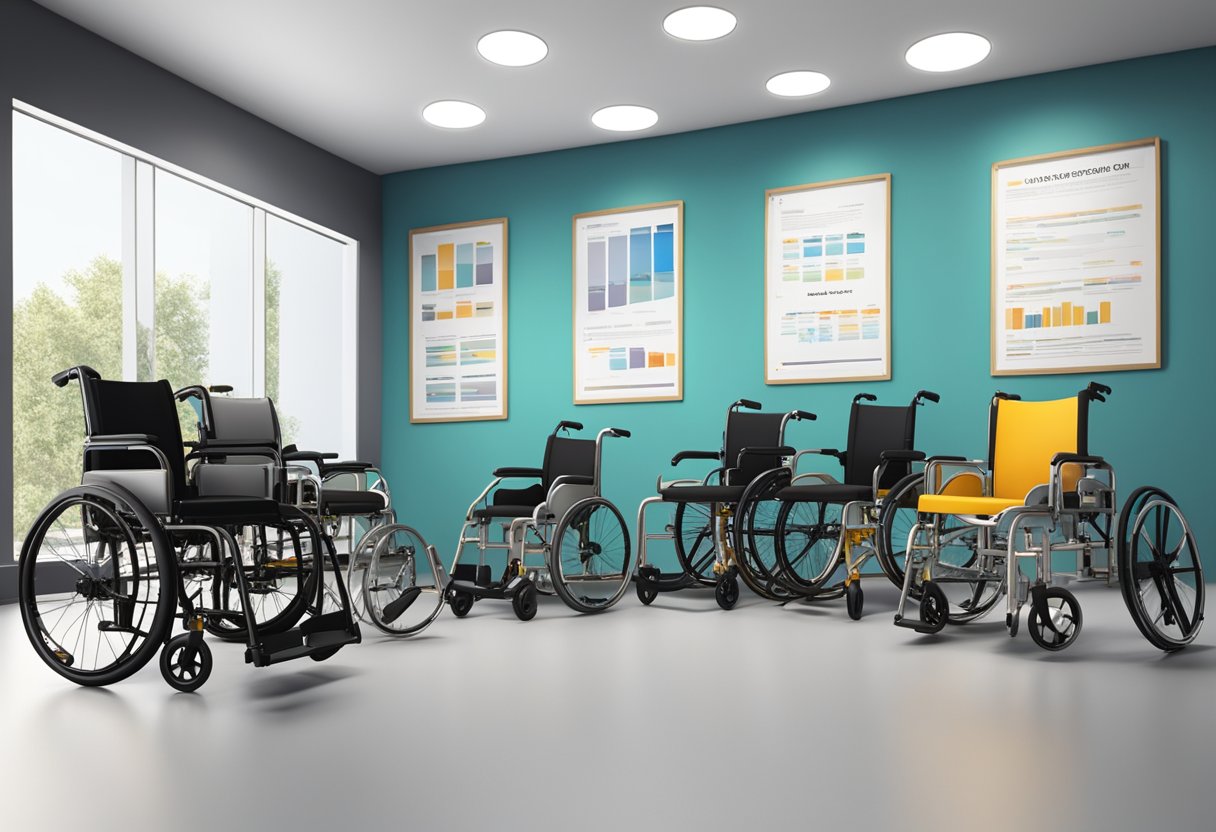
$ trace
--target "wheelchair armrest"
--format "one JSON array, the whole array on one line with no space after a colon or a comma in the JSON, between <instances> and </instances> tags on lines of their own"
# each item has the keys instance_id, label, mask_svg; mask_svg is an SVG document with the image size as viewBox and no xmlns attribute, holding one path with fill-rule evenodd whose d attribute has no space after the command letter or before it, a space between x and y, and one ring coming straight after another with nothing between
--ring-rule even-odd
<instances>
[{"instance_id":1,"label":"wheelchair armrest","mask_svg":"<svg viewBox=\"0 0 1216 832\"><path fill-rule=\"evenodd\" d=\"M205 443L202 447L206 449L222 446L228 448L268 448L275 449L276 454L278 453L273 440L259 439L231 439L225 438Z\"/></svg>"},{"instance_id":2,"label":"wheelchair armrest","mask_svg":"<svg viewBox=\"0 0 1216 832\"><path fill-rule=\"evenodd\" d=\"M355 474L364 473L375 468L373 464L365 462L364 461L342 461L335 463L321 463L319 466L322 477L328 477L332 475L345 474Z\"/></svg>"},{"instance_id":3,"label":"wheelchair armrest","mask_svg":"<svg viewBox=\"0 0 1216 832\"><path fill-rule=\"evenodd\" d=\"M296 450L293 446L289 446L283 450L282 459L286 461L303 461L312 462L320 464L324 460L335 459L339 456L336 452L328 453L323 453L311 451L304 451Z\"/></svg>"},{"instance_id":4,"label":"wheelchair armrest","mask_svg":"<svg viewBox=\"0 0 1216 832\"><path fill-rule=\"evenodd\" d=\"M1055 466L1068 463L1076 463L1086 465L1105 465L1106 461L1103 457L1062 452L1055 455L1052 459L1051 464Z\"/></svg>"},{"instance_id":5,"label":"wheelchair armrest","mask_svg":"<svg viewBox=\"0 0 1216 832\"><path fill-rule=\"evenodd\" d=\"M788 457L794 456L798 451L790 446L774 446L770 447L760 446L754 447L746 447L740 450L737 459L740 463L745 456L754 455L762 455Z\"/></svg>"},{"instance_id":6,"label":"wheelchair armrest","mask_svg":"<svg viewBox=\"0 0 1216 832\"><path fill-rule=\"evenodd\" d=\"M157 436L149 434L116 434L112 435L100 435L88 437L85 442L86 446L109 446L118 447L144 444L153 445L159 440Z\"/></svg>"},{"instance_id":7,"label":"wheelchair armrest","mask_svg":"<svg viewBox=\"0 0 1216 832\"><path fill-rule=\"evenodd\" d=\"M925 460L926 456L924 452L913 450L888 450L880 453L880 460L885 461L897 461L912 462Z\"/></svg>"},{"instance_id":8,"label":"wheelchair armrest","mask_svg":"<svg viewBox=\"0 0 1216 832\"><path fill-rule=\"evenodd\" d=\"M672 459L671 464L673 467L685 460L693 459L698 460L714 460L716 461L721 459L721 453L717 451L704 451L686 450L678 452Z\"/></svg>"},{"instance_id":9,"label":"wheelchair armrest","mask_svg":"<svg viewBox=\"0 0 1216 832\"><path fill-rule=\"evenodd\" d=\"M594 478L590 476L578 475L563 475L556 478L549 491L561 485L580 485L587 486L594 485Z\"/></svg>"},{"instance_id":10,"label":"wheelchair armrest","mask_svg":"<svg viewBox=\"0 0 1216 832\"><path fill-rule=\"evenodd\" d=\"M543 471L539 468L517 467L503 467L494 470L493 476L499 478L539 478L543 477Z\"/></svg>"}]
</instances>

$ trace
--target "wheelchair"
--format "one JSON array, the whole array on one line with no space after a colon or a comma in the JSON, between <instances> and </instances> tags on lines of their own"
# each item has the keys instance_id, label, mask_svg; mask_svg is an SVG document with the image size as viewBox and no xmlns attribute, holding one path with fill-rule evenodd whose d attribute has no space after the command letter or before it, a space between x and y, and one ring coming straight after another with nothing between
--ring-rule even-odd
<instances>
[{"instance_id":1,"label":"wheelchair","mask_svg":"<svg viewBox=\"0 0 1216 832\"><path fill-rule=\"evenodd\" d=\"M760 474L749 483L739 503L739 514L750 522L736 523L734 549L745 554L740 560L741 570L766 570L794 600L827 600L845 596L848 615L855 621L862 617L864 600L860 570L870 558L878 556L878 519L882 502L894 485L917 475L912 473L913 464L926 458L914 448L916 410L925 401L940 402L938 394L921 389L907 406L869 405L878 398L865 392L852 399L846 449L824 448L798 451L791 466L782 466ZM810 456L834 457L843 468L843 483L826 473L797 473L800 461ZM776 517L774 524L754 523L755 518ZM888 565L880 558L879 563L890 576ZM757 556L770 551L771 557Z\"/></svg>"},{"instance_id":2,"label":"wheelchair","mask_svg":"<svg viewBox=\"0 0 1216 832\"><path fill-rule=\"evenodd\" d=\"M321 661L361 639L341 577L336 581L337 608L324 613L321 583L305 576L303 551L324 552L323 533L308 513L270 498L243 495L206 473L207 459L219 456L258 458L274 467L276 450L236 439L185 455L175 397L168 383L107 381L83 364L56 374L52 380L59 388L76 379L80 384L86 427L81 485L64 491L42 510L23 543L19 565L19 601L24 627L37 653L51 669L79 685L102 686L123 680L146 665L159 650L161 676L178 691L196 691L210 677L213 661L203 630L220 631L246 641L245 661L259 667L305 657ZM253 600L285 588L281 603L262 605ZM173 636L175 619L185 632ZM276 556L267 557L272 540Z\"/></svg>"},{"instance_id":3,"label":"wheelchair","mask_svg":"<svg viewBox=\"0 0 1216 832\"><path fill-rule=\"evenodd\" d=\"M785 431L789 421L814 420L815 414L799 410L783 413L752 413L763 407L753 400L739 399L729 407L721 451L681 451L670 460L673 467L686 460L711 460L726 464L709 472L703 479L678 479L665 482L660 475L657 484L658 495L646 499L639 505L637 523L639 555L635 581L637 596L642 603L649 606L660 593L713 587L718 605L726 611L738 604L740 577L752 591L770 600L787 600L790 596L776 580L771 548L752 547L745 550L737 545L734 530L742 525L758 532L745 540L749 545L761 538L763 528L770 532L775 518L767 501L752 501L747 517L738 511L743 494L756 477L785 466L796 450L785 445ZM647 562L646 547L650 540L672 540L681 572L666 575ZM675 505L673 522L660 533L646 531L647 510L658 504Z\"/></svg>"},{"instance_id":4,"label":"wheelchair","mask_svg":"<svg viewBox=\"0 0 1216 832\"><path fill-rule=\"evenodd\" d=\"M1190 527L1175 501L1158 488L1137 488L1120 511L1116 503L1116 476L1111 464L1088 450L1089 405L1105 401L1112 388L1093 382L1076 396L1052 401L1022 401L1019 396L997 392L990 403L988 460L938 456L925 461L924 492L916 500L917 519L908 533L904 554L904 579L895 624L927 634L978 619L1006 600L1006 625L1012 637L1018 634L1022 606L1030 604L1026 625L1035 644L1049 651L1061 651L1077 641L1084 620L1077 597L1061 583L1073 580L1118 580L1134 621L1149 641L1164 651L1182 649L1197 636L1203 617L1203 578L1200 557ZM1072 560L1073 570L1056 569L1057 556ZM910 604L918 599L918 617L908 616Z\"/></svg>"},{"instance_id":5,"label":"wheelchair","mask_svg":"<svg viewBox=\"0 0 1216 832\"><path fill-rule=\"evenodd\" d=\"M178 400L190 403L197 415L198 441L191 445L212 464L196 468L195 478L201 490L215 483L229 493L277 496L311 516L324 531L325 546L344 540L345 548L335 553L339 560L346 559L346 585L350 590L355 614L390 636L410 636L422 631L438 617L443 603L444 574L433 547L427 547L415 529L398 523L387 480L377 466L361 461L337 461L337 453L299 450L295 445L281 446L280 425L272 399L266 398L237 398L211 394L231 392L228 386L194 387L177 391ZM293 582L281 582L270 598L283 605L292 587L306 587L306 581L324 579L324 571L314 572L310 550L300 561L285 560L262 539L253 547L254 557L300 573ZM232 446L235 442L273 449L272 460L253 455L211 452L212 446ZM325 583L327 606L338 606L334 585ZM229 583L223 603L231 606L235 599ZM414 605L425 594L434 598L432 604ZM278 471L286 475L280 483L273 480ZM404 615L412 606L414 615Z\"/></svg>"},{"instance_id":6,"label":"wheelchair","mask_svg":"<svg viewBox=\"0 0 1216 832\"><path fill-rule=\"evenodd\" d=\"M598 613L610 608L622 597L629 583L631 550L628 530L617 507L601 495L602 448L605 437L629 438L630 430L605 427L594 440L573 438L563 434L584 429L579 422L561 421L547 439L542 468L502 467L493 472L494 478L468 507L459 537L445 597L457 618L467 616L476 601L484 599L510 600L515 615L524 622L536 616L539 592L557 594L566 605L581 613ZM496 581L485 556L491 551L505 551L507 566ZM503 481L537 479L537 483L517 488L502 487ZM462 563L466 545L477 548L477 563Z\"/></svg>"}]
</instances>

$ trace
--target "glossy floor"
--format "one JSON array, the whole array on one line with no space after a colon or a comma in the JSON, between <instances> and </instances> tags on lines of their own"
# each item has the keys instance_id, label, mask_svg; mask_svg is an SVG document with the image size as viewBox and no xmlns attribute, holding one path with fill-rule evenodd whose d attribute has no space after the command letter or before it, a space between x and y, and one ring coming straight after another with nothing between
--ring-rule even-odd
<instances>
[{"instance_id":1,"label":"glossy floor","mask_svg":"<svg viewBox=\"0 0 1216 832\"><path fill-rule=\"evenodd\" d=\"M1116 590L1082 588L1085 626L1078 643L1060 655L1045 654L1024 634L1011 641L997 619L926 638L890 625L895 592L879 578L867 583L867 617L851 623L840 603L779 609L746 595L737 610L723 614L706 594L667 595L646 609L631 595L609 614L579 618L548 598L532 623L518 623L504 603L480 603L465 621L445 613L423 637L400 643L373 636L322 664L299 662L259 670L243 665L241 647L216 643L216 672L197 695L172 693L153 666L108 690L74 688L46 669L28 647L15 606L0 607L0 826L10 830L394 829L592 830L830 828L944 830L1212 830L1216 811L1216 627L1181 655L1162 656L1138 635Z\"/></svg>"}]
</instances>

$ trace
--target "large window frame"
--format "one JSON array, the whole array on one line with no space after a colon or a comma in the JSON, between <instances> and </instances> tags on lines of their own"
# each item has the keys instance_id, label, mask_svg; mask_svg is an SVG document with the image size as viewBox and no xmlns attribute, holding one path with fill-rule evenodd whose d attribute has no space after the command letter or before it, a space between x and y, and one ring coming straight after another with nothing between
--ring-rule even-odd
<instances>
[{"instance_id":1,"label":"large window frame","mask_svg":"<svg viewBox=\"0 0 1216 832\"><path fill-rule=\"evenodd\" d=\"M158 170L178 177L252 208L253 332L253 396L266 395L266 222L268 215L293 224L343 245L341 282L351 301L342 310L343 355L349 355L348 372L343 373L338 389L326 391L340 401L345 436L340 438L341 450L354 456L358 446L358 355L359 241L182 167L14 98L12 110L117 152L123 155L123 378L133 380L137 379L139 322L152 320L155 299L153 291L156 263L155 204L155 177Z\"/></svg>"}]
</instances>

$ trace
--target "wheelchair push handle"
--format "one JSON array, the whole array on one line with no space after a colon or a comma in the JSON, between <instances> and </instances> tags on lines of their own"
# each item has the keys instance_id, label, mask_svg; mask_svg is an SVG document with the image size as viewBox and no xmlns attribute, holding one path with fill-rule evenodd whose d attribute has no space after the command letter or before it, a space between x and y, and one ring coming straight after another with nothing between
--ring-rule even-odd
<instances>
[{"instance_id":1,"label":"wheelchair push handle","mask_svg":"<svg viewBox=\"0 0 1216 832\"><path fill-rule=\"evenodd\" d=\"M94 379L100 379L101 377L99 373L87 365L78 365L59 372L52 376L51 380L56 386L61 388L66 386L71 380L86 377Z\"/></svg>"},{"instance_id":2,"label":"wheelchair push handle","mask_svg":"<svg viewBox=\"0 0 1216 832\"><path fill-rule=\"evenodd\" d=\"M583 430L584 426L582 423L573 421L563 420L558 423L558 424L554 431L554 435L563 430L570 430L579 431Z\"/></svg>"},{"instance_id":3,"label":"wheelchair push handle","mask_svg":"<svg viewBox=\"0 0 1216 832\"><path fill-rule=\"evenodd\" d=\"M994 399L998 399L1014 401L1020 401L1022 397L1018 394L1006 393L1002 391L997 391L994 395Z\"/></svg>"},{"instance_id":4,"label":"wheelchair push handle","mask_svg":"<svg viewBox=\"0 0 1216 832\"><path fill-rule=\"evenodd\" d=\"M631 431L620 428L608 428L609 435L619 438L631 438Z\"/></svg>"},{"instance_id":5,"label":"wheelchair push handle","mask_svg":"<svg viewBox=\"0 0 1216 832\"><path fill-rule=\"evenodd\" d=\"M209 392L221 394L231 393L234 389L232 385L222 384L213 384L208 387Z\"/></svg>"},{"instance_id":6,"label":"wheelchair push handle","mask_svg":"<svg viewBox=\"0 0 1216 832\"><path fill-rule=\"evenodd\" d=\"M1105 396L1112 393L1111 387L1097 382L1090 382L1086 389L1082 391L1082 395L1092 400L1103 402L1107 401Z\"/></svg>"},{"instance_id":7,"label":"wheelchair push handle","mask_svg":"<svg viewBox=\"0 0 1216 832\"><path fill-rule=\"evenodd\" d=\"M934 403L940 403L940 395L934 392L927 390L920 390L913 399L914 404L921 404L923 399Z\"/></svg>"},{"instance_id":8,"label":"wheelchair push handle","mask_svg":"<svg viewBox=\"0 0 1216 832\"><path fill-rule=\"evenodd\" d=\"M861 401L868 401L872 402L877 400L877 395L866 393L859 393L853 397L853 405Z\"/></svg>"},{"instance_id":9,"label":"wheelchair push handle","mask_svg":"<svg viewBox=\"0 0 1216 832\"><path fill-rule=\"evenodd\" d=\"M790 412L790 417L795 420L803 420L812 421L817 420L817 415L811 412L803 410L795 410Z\"/></svg>"},{"instance_id":10,"label":"wheelchair push handle","mask_svg":"<svg viewBox=\"0 0 1216 832\"><path fill-rule=\"evenodd\" d=\"M743 408L753 410L759 410L763 407L760 403L753 400L746 399L742 399L737 400L736 405Z\"/></svg>"}]
</instances>

